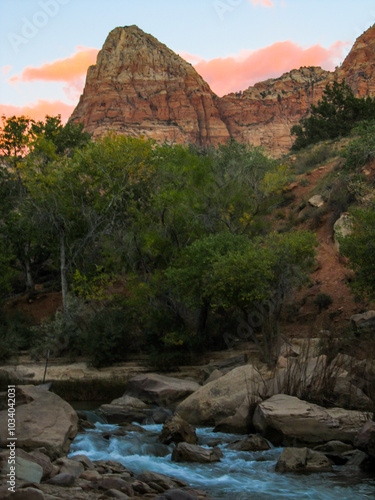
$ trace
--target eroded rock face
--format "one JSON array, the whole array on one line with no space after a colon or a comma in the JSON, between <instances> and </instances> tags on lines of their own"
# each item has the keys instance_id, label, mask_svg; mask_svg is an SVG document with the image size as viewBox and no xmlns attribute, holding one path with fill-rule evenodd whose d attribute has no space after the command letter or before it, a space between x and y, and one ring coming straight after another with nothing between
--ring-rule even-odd
<instances>
[{"instance_id":1,"label":"eroded rock face","mask_svg":"<svg viewBox=\"0 0 375 500\"><path fill-rule=\"evenodd\" d=\"M272 397L260 404L255 411L253 422L255 429L276 445L281 445L322 443L335 440L352 443L365 422L369 419L369 415L364 412L347 410L340 408L324 408L314 404L303 401L295 397L280 394Z\"/></svg>"},{"instance_id":2,"label":"eroded rock face","mask_svg":"<svg viewBox=\"0 0 375 500\"><path fill-rule=\"evenodd\" d=\"M96 65L89 67L84 91L76 108L71 117L71 121L83 123L86 130L98 137L111 130L125 135L151 137L161 142L193 143L201 145L217 145L233 138L241 142L264 146L276 157L288 151L293 142L290 132L291 127L308 115L311 104L316 104L322 96L326 85L336 79L340 81L345 78L358 96L375 95L375 26L371 27L358 39L341 67L334 72L329 72L317 67L304 67L290 71L277 78L258 83L243 92L235 93L219 98L199 75L192 66L153 37L134 26L113 29L98 56Z\"/></svg>"},{"instance_id":3,"label":"eroded rock face","mask_svg":"<svg viewBox=\"0 0 375 500\"><path fill-rule=\"evenodd\" d=\"M18 386L16 390L16 425L17 447L30 451L38 449L43 449L46 454L51 458L56 458L68 453L72 440L76 437L78 426L78 418L76 413L71 406L56 395L43 388L36 386ZM4 447L8 444L7 439L7 411L0 411L0 447Z\"/></svg>"}]
</instances>

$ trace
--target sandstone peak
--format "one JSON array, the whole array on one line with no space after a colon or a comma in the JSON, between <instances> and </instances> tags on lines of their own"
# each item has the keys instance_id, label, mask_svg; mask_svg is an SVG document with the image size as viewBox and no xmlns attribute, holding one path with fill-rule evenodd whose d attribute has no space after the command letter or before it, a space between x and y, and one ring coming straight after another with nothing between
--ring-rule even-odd
<instances>
[{"instance_id":1,"label":"sandstone peak","mask_svg":"<svg viewBox=\"0 0 375 500\"><path fill-rule=\"evenodd\" d=\"M109 130L134 136L144 135L162 141L167 140L171 142L190 142L204 145L221 143L229 139L229 134L226 126L220 118L216 103L217 97L206 83L191 65L151 35L145 33L136 26L116 28L111 31L98 55L96 65L89 67L84 92L70 120L82 122L87 130L97 136Z\"/></svg>"},{"instance_id":2,"label":"sandstone peak","mask_svg":"<svg viewBox=\"0 0 375 500\"><path fill-rule=\"evenodd\" d=\"M265 146L275 157L288 151L293 142L290 132L292 126L308 115L311 104L316 104L322 96L327 83L345 78L358 96L375 95L375 24L358 38L342 66L333 73L318 67L300 67L275 78L256 84L246 90L219 98L191 65L154 37L134 25L116 28L110 32L97 58L97 63L89 68L85 88L78 105L71 117L71 121L84 123L85 129L97 137L109 131L135 136L144 135L162 142L193 143L201 145L217 145L225 142L231 137L241 142Z\"/></svg>"}]
</instances>

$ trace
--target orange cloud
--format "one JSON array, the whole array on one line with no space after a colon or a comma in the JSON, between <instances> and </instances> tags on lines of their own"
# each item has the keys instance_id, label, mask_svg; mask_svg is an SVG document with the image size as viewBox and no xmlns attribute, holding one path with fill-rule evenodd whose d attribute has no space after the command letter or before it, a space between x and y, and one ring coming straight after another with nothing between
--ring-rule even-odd
<instances>
[{"instance_id":1,"label":"orange cloud","mask_svg":"<svg viewBox=\"0 0 375 500\"><path fill-rule=\"evenodd\" d=\"M76 105L71 105L64 103L61 101L56 101L38 100L37 102L24 106L17 106L0 104L0 116L5 115L6 117L17 116L27 116L35 120L44 120L46 115L55 116L61 113L61 119L63 123L66 123Z\"/></svg>"},{"instance_id":2,"label":"orange cloud","mask_svg":"<svg viewBox=\"0 0 375 500\"><path fill-rule=\"evenodd\" d=\"M210 85L214 92L221 96L234 91L244 90L255 83L271 78L279 77L284 73L302 66L320 66L327 70L333 70L342 59L346 48L351 44L339 41L328 48L317 45L305 48L291 41L286 41L275 43L267 47L254 51L244 51L234 57L218 58L210 60L198 60L196 56L184 55L186 59L193 63L196 70Z\"/></svg>"},{"instance_id":3,"label":"orange cloud","mask_svg":"<svg viewBox=\"0 0 375 500\"><path fill-rule=\"evenodd\" d=\"M26 67L20 75L12 77L10 80L12 83L20 81L24 82L28 82L36 80L53 81L74 82L84 77L87 71L88 67L96 62L96 57L98 53L98 49L92 48L77 47L77 52L71 56L64 59L60 59L53 62L44 64L39 67Z\"/></svg>"},{"instance_id":4,"label":"orange cloud","mask_svg":"<svg viewBox=\"0 0 375 500\"><path fill-rule=\"evenodd\" d=\"M251 4L252 3L255 6L259 5L265 7L274 7L274 3L270 0L249 0Z\"/></svg>"}]
</instances>

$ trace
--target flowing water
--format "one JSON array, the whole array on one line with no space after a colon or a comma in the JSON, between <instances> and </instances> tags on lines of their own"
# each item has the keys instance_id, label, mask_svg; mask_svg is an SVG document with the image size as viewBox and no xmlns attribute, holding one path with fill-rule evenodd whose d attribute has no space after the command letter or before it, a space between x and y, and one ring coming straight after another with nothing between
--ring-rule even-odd
<instances>
[{"instance_id":1,"label":"flowing water","mask_svg":"<svg viewBox=\"0 0 375 500\"><path fill-rule=\"evenodd\" d=\"M152 425L142 426L148 431L144 433L129 433L123 437L112 436L109 441L103 438L101 434L116 430L119 427L112 425L105 425L98 422L95 428L77 436L71 447L71 454L84 454L92 460L115 460L121 463L134 473L150 470L183 480L193 487L207 491L211 498L227 500L273 500L290 499L301 500L305 499L316 500L358 500L375 498L375 479L362 475L356 468L336 467L333 473L328 473L304 475L275 473L275 465L283 449L275 448L265 452L239 452L226 449L226 444L239 438L238 435L214 433L208 428L197 429L199 445L208 447L219 443L224 455L220 462L211 464L176 463L171 461L172 446L161 445L158 441L158 436L161 430L162 425Z\"/></svg>"}]
</instances>

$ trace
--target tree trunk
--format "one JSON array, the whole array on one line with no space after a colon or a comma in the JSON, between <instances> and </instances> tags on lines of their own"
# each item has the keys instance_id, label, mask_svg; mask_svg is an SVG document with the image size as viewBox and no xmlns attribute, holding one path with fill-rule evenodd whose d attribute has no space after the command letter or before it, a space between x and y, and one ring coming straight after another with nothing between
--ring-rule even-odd
<instances>
[{"instance_id":1,"label":"tree trunk","mask_svg":"<svg viewBox=\"0 0 375 500\"><path fill-rule=\"evenodd\" d=\"M26 286L27 290L33 290L34 288L34 282L31 270L31 263L28 257L25 257L24 265L25 271L25 276Z\"/></svg>"},{"instance_id":2,"label":"tree trunk","mask_svg":"<svg viewBox=\"0 0 375 500\"><path fill-rule=\"evenodd\" d=\"M62 228L60 231L60 260L61 282L62 298L64 314L66 317L68 314L68 306L67 302L68 296L68 288L67 271L66 252L65 233Z\"/></svg>"}]
</instances>

